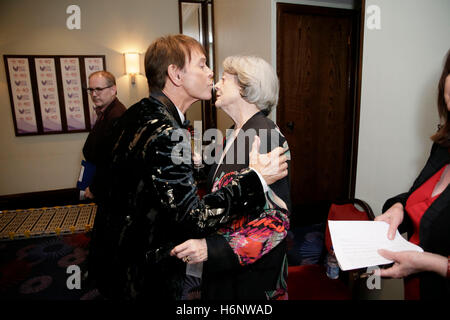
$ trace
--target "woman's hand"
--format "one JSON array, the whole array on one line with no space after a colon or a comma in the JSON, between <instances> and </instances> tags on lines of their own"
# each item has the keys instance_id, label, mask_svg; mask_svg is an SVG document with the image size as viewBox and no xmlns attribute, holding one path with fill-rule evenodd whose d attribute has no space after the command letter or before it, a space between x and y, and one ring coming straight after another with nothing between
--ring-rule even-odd
<instances>
[{"instance_id":1,"label":"woman's hand","mask_svg":"<svg viewBox=\"0 0 450 320\"><path fill-rule=\"evenodd\" d=\"M397 278L402 278L418 272L427 271L435 272L444 277L446 277L448 260L447 258L439 255L427 252L408 251L396 252L389 251L384 249L381 249L377 252L386 259L394 261L394 265L387 269L377 269L374 274L384 277Z\"/></svg>"},{"instance_id":2,"label":"woman's hand","mask_svg":"<svg viewBox=\"0 0 450 320\"><path fill-rule=\"evenodd\" d=\"M207 246L206 239L192 239L188 240L172 249L170 253L171 256L175 256L180 259L189 264L195 264L206 261L208 256L207 251Z\"/></svg>"},{"instance_id":3,"label":"woman's hand","mask_svg":"<svg viewBox=\"0 0 450 320\"><path fill-rule=\"evenodd\" d=\"M278 147L266 154L259 154L260 144L260 139L257 135L255 137L249 157L249 161L250 163L249 167L257 171L264 179L268 186L279 180L287 176L288 172L287 157L285 154L286 150L281 147Z\"/></svg>"},{"instance_id":4,"label":"woman's hand","mask_svg":"<svg viewBox=\"0 0 450 320\"><path fill-rule=\"evenodd\" d=\"M400 202L396 203L383 214L375 218L375 221L384 221L388 223L389 225L388 235L388 239L393 240L395 237L395 235L399 225L402 223L404 215L403 205Z\"/></svg>"}]
</instances>

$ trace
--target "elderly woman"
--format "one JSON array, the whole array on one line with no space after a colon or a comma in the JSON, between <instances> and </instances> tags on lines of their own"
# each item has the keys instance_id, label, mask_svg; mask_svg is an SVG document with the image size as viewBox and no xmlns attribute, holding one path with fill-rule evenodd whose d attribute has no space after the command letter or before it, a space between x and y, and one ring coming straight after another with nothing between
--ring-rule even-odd
<instances>
[{"instance_id":1,"label":"elderly woman","mask_svg":"<svg viewBox=\"0 0 450 320\"><path fill-rule=\"evenodd\" d=\"M395 262L391 268L379 271L380 275L386 277L405 278L405 299L409 300L426 299L450 299L450 170L450 77L450 52L449 50L438 87L438 109L440 117L444 123L432 138L434 142L429 158L425 166L409 191L387 200L383 208L384 214L374 220L385 221L390 224L388 237L392 239L395 235L395 231L399 228L400 232L408 232L409 241L422 247L425 252L392 252L385 250L380 250L381 255Z\"/></svg>"},{"instance_id":2,"label":"elderly woman","mask_svg":"<svg viewBox=\"0 0 450 320\"><path fill-rule=\"evenodd\" d=\"M287 264L285 239L289 225L290 190L288 177L273 184L267 189L265 209L256 216L247 216L233 222L218 232L203 239L191 239L179 245L172 250L172 254L191 264L203 263L201 299L255 299L262 300L287 299ZM286 140L277 127L267 116L278 101L279 83L273 68L263 59L252 56L233 56L225 59L223 63L224 71L223 76L216 86L216 107L220 108L232 118L234 125L227 133L225 147L219 162L212 167L209 175L208 182L211 190L215 191L231 183L236 173L249 164L249 149L256 134L260 140L261 153L267 152L279 146L287 148Z\"/></svg>"}]
</instances>

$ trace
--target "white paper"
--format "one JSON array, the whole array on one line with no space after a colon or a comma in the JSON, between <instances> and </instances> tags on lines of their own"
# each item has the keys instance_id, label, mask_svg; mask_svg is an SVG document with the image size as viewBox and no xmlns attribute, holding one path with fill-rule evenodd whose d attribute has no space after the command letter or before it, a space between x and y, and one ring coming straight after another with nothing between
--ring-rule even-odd
<instances>
[{"instance_id":1,"label":"white paper","mask_svg":"<svg viewBox=\"0 0 450 320\"><path fill-rule=\"evenodd\" d=\"M202 278L203 264L203 262L199 262L201 263L193 264L186 264L186 275L190 275L194 277L201 278Z\"/></svg>"},{"instance_id":2,"label":"white paper","mask_svg":"<svg viewBox=\"0 0 450 320\"><path fill-rule=\"evenodd\" d=\"M11 92L13 100L17 129L18 133L36 133L38 130L36 120L33 95L28 59L24 58L7 58L8 62L11 86Z\"/></svg>"},{"instance_id":3,"label":"white paper","mask_svg":"<svg viewBox=\"0 0 450 320\"><path fill-rule=\"evenodd\" d=\"M85 167L83 166L81 166L79 177L78 181L81 182L82 182L82 180L84 173Z\"/></svg>"},{"instance_id":4,"label":"white paper","mask_svg":"<svg viewBox=\"0 0 450 320\"><path fill-rule=\"evenodd\" d=\"M85 120L83 104L82 89L79 61L77 57L68 57L60 59L63 88L67 123L67 127L68 131L78 130L82 130L86 129L86 125Z\"/></svg>"},{"instance_id":5,"label":"white paper","mask_svg":"<svg viewBox=\"0 0 450 320\"><path fill-rule=\"evenodd\" d=\"M43 132L62 131L62 126L60 110L55 64L54 58L35 58L35 65L39 96L42 120L43 128Z\"/></svg>"},{"instance_id":6,"label":"white paper","mask_svg":"<svg viewBox=\"0 0 450 320\"><path fill-rule=\"evenodd\" d=\"M103 60L102 58L94 57L89 57L84 59L85 64L86 84L88 88L89 86L89 76L93 73L99 71L104 70L103 64ZM89 114L90 118L91 126L92 129L95 124L97 116L95 112L95 104L91 101L93 100L89 99Z\"/></svg>"},{"instance_id":7,"label":"white paper","mask_svg":"<svg viewBox=\"0 0 450 320\"><path fill-rule=\"evenodd\" d=\"M401 236L397 230L394 240L389 240L387 236L389 227L389 224L383 221L333 221L329 220L329 227L333 248L340 267L344 271L392 263L394 261L383 258L376 250L385 249L396 252L403 251L416 251L423 252L422 248L409 242Z\"/></svg>"}]
</instances>

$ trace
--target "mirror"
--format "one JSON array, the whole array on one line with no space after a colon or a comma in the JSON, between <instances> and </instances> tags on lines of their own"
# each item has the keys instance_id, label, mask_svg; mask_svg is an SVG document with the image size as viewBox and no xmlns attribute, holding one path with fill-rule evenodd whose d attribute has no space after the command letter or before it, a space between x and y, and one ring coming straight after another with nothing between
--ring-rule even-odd
<instances>
[{"instance_id":1,"label":"mirror","mask_svg":"<svg viewBox=\"0 0 450 320\"><path fill-rule=\"evenodd\" d=\"M180 33L193 37L203 45L207 54L208 66L215 72L214 47L214 32L213 27L214 23L213 16L213 0L179 0L179 11ZM214 104L213 106L214 96L213 99L209 101L200 101L193 104L186 113L186 117L191 121L191 125L195 121L202 121L203 131L204 131L210 128L216 128L216 110Z\"/></svg>"}]
</instances>

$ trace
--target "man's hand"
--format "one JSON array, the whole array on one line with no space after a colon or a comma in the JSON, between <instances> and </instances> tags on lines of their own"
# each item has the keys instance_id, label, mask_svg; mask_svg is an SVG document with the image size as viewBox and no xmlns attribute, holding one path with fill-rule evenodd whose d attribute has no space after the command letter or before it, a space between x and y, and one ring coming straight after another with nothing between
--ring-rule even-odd
<instances>
[{"instance_id":1,"label":"man's hand","mask_svg":"<svg viewBox=\"0 0 450 320\"><path fill-rule=\"evenodd\" d=\"M192 151L192 157L193 165L198 167L202 165L202 156L194 151Z\"/></svg>"},{"instance_id":2,"label":"man's hand","mask_svg":"<svg viewBox=\"0 0 450 320\"><path fill-rule=\"evenodd\" d=\"M85 197L89 199L94 199L94 195L90 192L90 190L88 186L85 190Z\"/></svg>"},{"instance_id":3,"label":"man's hand","mask_svg":"<svg viewBox=\"0 0 450 320\"><path fill-rule=\"evenodd\" d=\"M287 176L288 172L287 157L285 154L288 150L278 147L273 150L269 153L265 154L259 154L260 144L260 138L256 135L251 150L249 157L250 163L249 167L257 171L264 179L268 186L279 180Z\"/></svg>"}]
</instances>

